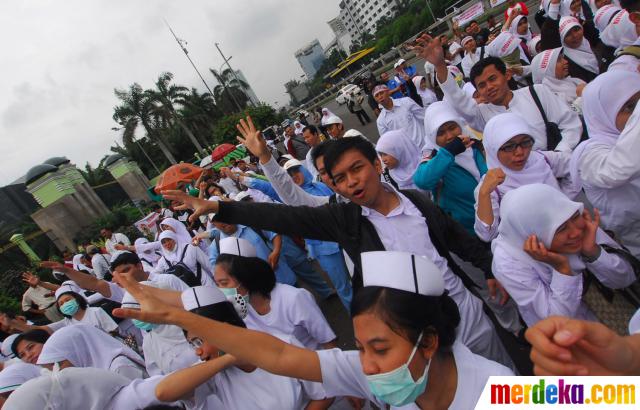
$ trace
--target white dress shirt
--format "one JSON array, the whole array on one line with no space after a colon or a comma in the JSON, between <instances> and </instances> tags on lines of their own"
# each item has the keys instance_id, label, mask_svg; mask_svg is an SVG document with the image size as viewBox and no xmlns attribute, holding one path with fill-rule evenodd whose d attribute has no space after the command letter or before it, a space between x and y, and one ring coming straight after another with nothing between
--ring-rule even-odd
<instances>
[{"instance_id":1,"label":"white dress shirt","mask_svg":"<svg viewBox=\"0 0 640 410\"><path fill-rule=\"evenodd\" d=\"M524 88L513 91L513 96L508 108L489 103L477 104L473 98L468 97L451 77L447 75L447 80L440 84L446 100L467 122L474 129L482 130L489 119L498 114L506 112L512 112L521 115L532 129L532 136L535 140L534 149L547 149L547 140L545 123L534 101L528 88ZM582 125L577 113L571 109L566 102L554 94L545 86L537 83L534 87L547 117L548 121L556 123L561 131L562 138L557 147L556 151L571 151L579 143L582 132Z\"/></svg>"},{"instance_id":2,"label":"white dress shirt","mask_svg":"<svg viewBox=\"0 0 640 410\"><path fill-rule=\"evenodd\" d=\"M377 119L377 125L380 136L388 131L401 129L405 129L408 135L418 148L422 148L425 144L425 139L424 120L425 110L421 107L412 99L408 97L402 97L404 98L392 99L393 107L390 111L382 106L380 114Z\"/></svg>"},{"instance_id":3,"label":"white dress shirt","mask_svg":"<svg viewBox=\"0 0 640 410\"><path fill-rule=\"evenodd\" d=\"M113 233L111 238L106 239L105 244L105 248L108 254L114 254L117 250L115 247L116 244L121 244L130 247L131 243L127 236L121 233Z\"/></svg>"}]
</instances>

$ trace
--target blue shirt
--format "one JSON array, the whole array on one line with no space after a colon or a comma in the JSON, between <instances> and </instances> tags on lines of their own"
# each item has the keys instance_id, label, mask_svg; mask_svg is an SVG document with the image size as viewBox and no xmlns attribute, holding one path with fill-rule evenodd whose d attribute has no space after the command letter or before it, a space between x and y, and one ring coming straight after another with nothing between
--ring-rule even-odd
<instances>
[{"instance_id":1,"label":"blue shirt","mask_svg":"<svg viewBox=\"0 0 640 410\"><path fill-rule=\"evenodd\" d=\"M390 79L386 84L389 89L391 90L396 88L400 86L400 84L394 79ZM392 99L405 97L401 91L397 91L391 94Z\"/></svg>"}]
</instances>

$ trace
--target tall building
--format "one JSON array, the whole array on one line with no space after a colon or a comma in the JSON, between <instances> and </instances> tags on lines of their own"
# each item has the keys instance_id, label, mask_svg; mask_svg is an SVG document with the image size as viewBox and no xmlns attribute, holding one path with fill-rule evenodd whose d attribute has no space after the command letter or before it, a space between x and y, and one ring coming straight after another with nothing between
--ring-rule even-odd
<instances>
[{"instance_id":1,"label":"tall building","mask_svg":"<svg viewBox=\"0 0 640 410\"><path fill-rule=\"evenodd\" d=\"M398 0L343 0L340 4L340 13L337 18L341 20L346 28L352 39L357 40L361 37L362 33L375 33L376 25L380 18L385 17L393 17L398 7Z\"/></svg>"},{"instance_id":2,"label":"tall building","mask_svg":"<svg viewBox=\"0 0 640 410\"><path fill-rule=\"evenodd\" d=\"M308 79L312 79L321 66L325 59L324 51L319 41L316 39L304 47L295 52L295 56Z\"/></svg>"},{"instance_id":3,"label":"tall building","mask_svg":"<svg viewBox=\"0 0 640 410\"><path fill-rule=\"evenodd\" d=\"M235 70L235 76L240 80L244 82L247 86L248 87L242 87L245 93L253 103L254 104L256 105L260 103L260 101L251 86L251 85L244 75L241 70Z\"/></svg>"},{"instance_id":4,"label":"tall building","mask_svg":"<svg viewBox=\"0 0 640 410\"><path fill-rule=\"evenodd\" d=\"M352 37L344 23L339 16L326 23L330 26L335 36L335 41L337 46L343 51L348 54L350 54L350 49L352 42ZM327 47L328 50L330 47Z\"/></svg>"}]
</instances>

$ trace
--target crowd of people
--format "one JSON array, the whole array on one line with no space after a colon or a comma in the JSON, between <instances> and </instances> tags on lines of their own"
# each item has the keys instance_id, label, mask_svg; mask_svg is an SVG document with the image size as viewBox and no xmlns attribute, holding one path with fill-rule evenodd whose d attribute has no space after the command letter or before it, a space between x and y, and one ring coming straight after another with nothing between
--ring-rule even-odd
<instances>
[{"instance_id":1,"label":"crowd of people","mask_svg":"<svg viewBox=\"0 0 640 410\"><path fill-rule=\"evenodd\" d=\"M640 269L640 163L637 159L640 87L640 1L634 0L544 0L534 18L541 33L532 30L526 5L510 0L502 28L493 19L483 28L474 20L463 30L455 25L453 37L421 35L412 48L426 62L424 77L404 60L364 85L380 136L375 143L356 129L346 130L342 118L323 108L315 125L296 120L285 128L284 149L268 145L249 117L238 122L238 139L252 155L218 171L206 170L199 179L162 193L167 206L157 206L157 229L132 239L108 226L101 231L105 247L88 246L64 263L45 261L41 267L51 269L58 283L47 282L29 271L22 275L28 285L21 307L38 321L2 314L0 323L3 334L0 397L5 409L303 409L380 408L468 410L474 408L489 377L528 373L521 347L530 342L533 371L540 375L640 374L640 315L630 317L640 300L636 282ZM343 350L320 306L334 298L352 320L356 350ZM362 106L364 97L348 101L364 126L370 119ZM613 319L601 311L602 304L617 307Z\"/></svg>"}]
</instances>

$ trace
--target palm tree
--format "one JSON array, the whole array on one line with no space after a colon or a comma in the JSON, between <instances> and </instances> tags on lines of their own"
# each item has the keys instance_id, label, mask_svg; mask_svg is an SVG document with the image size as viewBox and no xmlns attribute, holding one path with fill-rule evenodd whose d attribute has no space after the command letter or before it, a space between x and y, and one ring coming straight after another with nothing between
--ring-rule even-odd
<instances>
[{"instance_id":1,"label":"palm tree","mask_svg":"<svg viewBox=\"0 0 640 410\"><path fill-rule=\"evenodd\" d=\"M232 113L242 111L247 105L249 98L244 90L248 88L248 84L241 80L236 78L232 71L228 69L220 72L210 68L210 71L214 76L219 84L214 89L214 98L217 105L226 113Z\"/></svg>"},{"instance_id":2,"label":"palm tree","mask_svg":"<svg viewBox=\"0 0 640 410\"><path fill-rule=\"evenodd\" d=\"M214 96L207 92L201 93L195 88L192 88L189 93L184 95L180 102L181 107L179 110L180 115L185 122L189 123L192 127L196 129L199 135L205 137L211 136L212 132L213 124L224 115L215 103ZM210 142L206 137L204 143L207 144Z\"/></svg>"},{"instance_id":3,"label":"palm tree","mask_svg":"<svg viewBox=\"0 0 640 410\"><path fill-rule=\"evenodd\" d=\"M171 124L172 120L179 125L199 152L204 152L200 142L182 120L175 108L174 104L181 104L188 90L186 87L172 84L173 74L169 72L161 74L155 84L156 90L147 90L146 92L151 100L156 104L156 107L168 123Z\"/></svg>"},{"instance_id":4,"label":"palm tree","mask_svg":"<svg viewBox=\"0 0 640 410\"><path fill-rule=\"evenodd\" d=\"M122 127L123 131L122 139L125 146L128 147L134 144L135 138L135 133L139 125L143 127L150 140L157 144L160 149L167 159L172 164L176 164L177 162L171 151L171 148L164 136L154 125L153 111L154 107L152 102L139 84L135 83L130 86L128 90L114 90L115 95L122 102L121 105L114 107L113 119Z\"/></svg>"}]
</instances>

